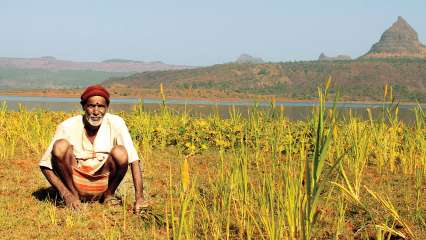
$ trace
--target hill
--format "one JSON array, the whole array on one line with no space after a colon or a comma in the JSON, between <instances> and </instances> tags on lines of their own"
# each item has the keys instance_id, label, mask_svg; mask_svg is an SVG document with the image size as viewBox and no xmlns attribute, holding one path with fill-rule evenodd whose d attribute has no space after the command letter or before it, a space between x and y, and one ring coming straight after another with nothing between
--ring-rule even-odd
<instances>
[{"instance_id":1,"label":"hill","mask_svg":"<svg viewBox=\"0 0 426 240\"><path fill-rule=\"evenodd\" d=\"M208 67L193 69L138 73L127 77L113 78L103 82L106 86L133 89L158 89L161 82L169 89L210 89L226 91L232 96L233 93L242 94L272 95L300 99L313 98L317 96L316 87L329 76L333 77L333 82L342 89L343 98L347 100L380 100L383 93L383 85L390 83L394 86L394 93L402 100L426 100L426 60L414 59L389 58L385 59L333 61L319 61L255 64L225 64Z\"/></svg>"},{"instance_id":2,"label":"hill","mask_svg":"<svg viewBox=\"0 0 426 240\"><path fill-rule=\"evenodd\" d=\"M69 88L84 87L91 84L99 83L111 77L121 77L130 75L137 72L154 71L158 70L179 69L191 68L189 66L173 65L165 64L161 62L145 62L122 59L112 59L101 62L88 62L60 60L50 56L38 58L0 58L0 89L31 89L54 88Z\"/></svg>"},{"instance_id":3,"label":"hill","mask_svg":"<svg viewBox=\"0 0 426 240\"><path fill-rule=\"evenodd\" d=\"M318 58L318 60L323 61L330 61L347 60L351 60L351 57L348 55L338 55L334 57L332 57L328 56L323 53L322 52Z\"/></svg>"},{"instance_id":4,"label":"hill","mask_svg":"<svg viewBox=\"0 0 426 240\"><path fill-rule=\"evenodd\" d=\"M264 61L263 59L258 57L254 57L248 54L241 54L235 61L234 63L241 63L239 64L246 63L250 63L255 64L264 63Z\"/></svg>"},{"instance_id":5,"label":"hill","mask_svg":"<svg viewBox=\"0 0 426 240\"><path fill-rule=\"evenodd\" d=\"M49 56L48 57L34 58L8 58L0 57L0 67L5 68L37 69L50 70L85 70L109 72L134 72L155 71L159 70L182 69L191 68L190 66L165 64L159 61L151 62L146 62L121 59L111 59L100 62L92 62L76 61L62 60Z\"/></svg>"},{"instance_id":6,"label":"hill","mask_svg":"<svg viewBox=\"0 0 426 240\"><path fill-rule=\"evenodd\" d=\"M134 74L127 72L109 72L86 70L57 70L33 69L11 68L6 68L0 67L0 90L23 89L40 89L51 88L55 89L74 88L81 88L93 84L99 83L111 77L122 77Z\"/></svg>"},{"instance_id":7,"label":"hill","mask_svg":"<svg viewBox=\"0 0 426 240\"><path fill-rule=\"evenodd\" d=\"M104 82L111 87L115 87L131 89L158 89L161 82L171 89L192 89L217 90L227 92L227 96L238 96L242 94L271 95L293 98L304 99L315 97L318 84L329 76L333 78L336 85L343 89L343 98L349 100L381 100L384 84L392 84L396 95L402 100L412 101L417 99L426 101L426 48L419 40L416 32L402 17L398 17L397 21L383 33L379 41L373 45L368 53L356 60L351 60L349 56L341 55L334 57L328 57L324 54L320 54L319 61L280 63L264 63L260 60L245 54L241 56L235 63L218 65L203 68L175 71L162 71L137 74L121 78L113 78Z\"/></svg>"},{"instance_id":8,"label":"hill","mask_svg":"<svg viewBox=\"0 0 426 240\"><path fill-rule=\"evenodd\" d=\"M373 58L396 57L407 57L426 58L426 47L419 41L417 33L402 17L398 17L397 21L388 29L383 33L379 41L372 46L370 50L367 54L362 57L366 58Z\"/></svg>"}]
</instances>

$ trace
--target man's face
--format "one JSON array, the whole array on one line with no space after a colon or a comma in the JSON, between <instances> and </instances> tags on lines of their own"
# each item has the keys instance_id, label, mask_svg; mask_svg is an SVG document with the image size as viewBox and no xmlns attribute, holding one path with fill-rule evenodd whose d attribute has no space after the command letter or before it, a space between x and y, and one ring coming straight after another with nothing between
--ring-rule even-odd
<instances>
[{"instance_id":1,"label":"man's face","mask_svg":"<svg viewBox=\"0 0 426 240\"><path fill-rule=\"evenodd\" d=\"M93 96L87 99L87 101L83 108L85 112L85 118L90 125L94 127L97 127L101 125L103 118L107 111L108 107L106 101L103 97L99 96Z\"/></svg>"}]
</instances>

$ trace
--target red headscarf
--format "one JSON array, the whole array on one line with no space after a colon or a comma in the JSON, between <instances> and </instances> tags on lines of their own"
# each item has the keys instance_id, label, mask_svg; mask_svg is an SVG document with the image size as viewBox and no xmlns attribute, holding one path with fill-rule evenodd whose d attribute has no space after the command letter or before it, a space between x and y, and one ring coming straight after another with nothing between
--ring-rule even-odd
<instances>
[{"instance_id":1,"label":"red headscarf","mask_svg":"<svg viewBox=\"0 0 426 240\"><path fill-rule=\"evenodd\" d=\"M93 85L88 87L87 87L81 96L81 103L83 103L87 102L88 99L93 96L103 96L109 106L110 99L110 95L108 91L103 87L99 85Z\"/></svg>"}]
</instances>

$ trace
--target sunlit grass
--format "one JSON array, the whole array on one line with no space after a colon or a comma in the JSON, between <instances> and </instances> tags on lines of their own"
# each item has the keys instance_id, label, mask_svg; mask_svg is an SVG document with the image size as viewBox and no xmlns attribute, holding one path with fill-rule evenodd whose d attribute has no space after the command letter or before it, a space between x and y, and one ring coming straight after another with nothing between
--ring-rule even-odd
<instances>
[{"instance_id":1,"label":"sunlit grass","mask_svg":"<svg viewBox=\"0 0 426 240\"><path fill-rule=\"evenodd\" d=\"M425 114L419 106L414 109L415 123L410 126L399 121L397 104L383 105L382 114L375 116L369 111L370 119L365 120L354 117L337 118L334 110L325 106L327 87L319 89L320 105L313 110L312 119L305 121L288 121L283 108L277 108L272 101L270 109L250 108L246 118L235 108L230 108L230 117L225 119L216 114L206 117L192 117L186 113L175 113L162 103L160 112L145 112L142 105L136 106L133 112L118 113L125 119L143 162L146 197L154 202L152 208L140 215L132 214L133 192L131 179L128 175L118 189L124 200L124 206L109 209L97 203L85 203L82 212L73 212L63 207L58 196L46 194L47 183L39 172L37 165L38 160L48 144L58 123L77 113L26 110L23 106L17 111L9 111L4 103L0 108L0 232L5 238L40 239L60 238L103 239L307 239L388 239L391 235L408 238L426 239L424 198L425 194L426 133ZM393 102L390 90L386 90L385 101Z\"/></svg>"}]
</instances>

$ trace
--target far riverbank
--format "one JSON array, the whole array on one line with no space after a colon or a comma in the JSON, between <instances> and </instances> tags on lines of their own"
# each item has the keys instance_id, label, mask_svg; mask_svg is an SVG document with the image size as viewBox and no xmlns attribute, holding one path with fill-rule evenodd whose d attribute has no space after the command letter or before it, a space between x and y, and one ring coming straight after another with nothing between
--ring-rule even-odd
<instances>
[{"instance_id":1,"label":"far riverbank","mask_svg":"<svg viewBox=\"0 0 426 240\"><path fill-rule=\"evenodd\" d=\"M165 91L165 97L170 104L197 104L220 105L225 105L229 106L236 105L252 105L258 103L269 106L272 101L285 106L311 106L316 104L319 100L314 98L310 99L295 99L265 95L234 94L237 96L231 97L224 93L208 94L201 94L182 92L178 90L174 91ZM31 97L43 97L47 98L58 99L62 102L74 101L73 99L78 99L83 89L49 89L45 90L24 90L0 91L0 97L10 97L15 100L19 97L23 97L23 99L31 99ZM136 103L143 99L146 104L155 104L162 101L159 91L155 89L145 89L130 95L125 95L118 93L111 92L111 99L116 99L118 103ZM341 99L338 105L345 107L377 107L377 105L383 106L383 101L371 100L355 100ZM417 102L403 101L399 101L399 106L406 107L416 106ZM426 107L426 103L420 103L423 109ZM333 100L330 96L329 101ZM67 98L71 100L62 100Z\"/></svg>"}]
</instances>

